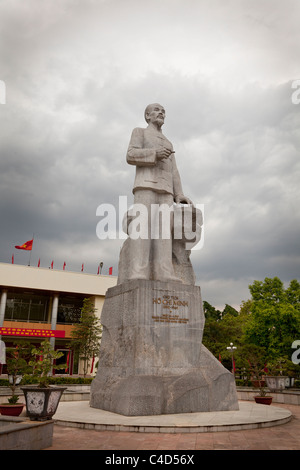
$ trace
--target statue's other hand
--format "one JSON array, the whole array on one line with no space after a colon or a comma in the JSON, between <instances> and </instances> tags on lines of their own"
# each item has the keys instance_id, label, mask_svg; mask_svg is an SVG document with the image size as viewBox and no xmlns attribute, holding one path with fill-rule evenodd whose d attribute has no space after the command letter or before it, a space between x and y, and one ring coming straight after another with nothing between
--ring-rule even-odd
<instances>
[{"instance_id":1,"label":"statue's other hand","mask_svg":"<svg viewBox=\"0 0 300 470\"><path fill-rule=\"evenodd\" d=\"M184 204L193 205L193 202L188 198L184 196L177 196L175 199L175 201L178 205L179 203Z\"/></svg>"}]
</instances>

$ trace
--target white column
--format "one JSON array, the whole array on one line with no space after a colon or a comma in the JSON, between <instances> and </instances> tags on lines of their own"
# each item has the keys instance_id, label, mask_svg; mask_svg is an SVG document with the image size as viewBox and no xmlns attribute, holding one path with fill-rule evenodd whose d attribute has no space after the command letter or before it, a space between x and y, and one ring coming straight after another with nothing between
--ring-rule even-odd
<instances>
[{"instance_id":1,"label":"white column","mask_svg":"<svg viewBox=\"0 0 300 470\"><path fill-rule=\"evenodd\" d=\"M0 327L4 326L3 325L5 313L7 297L7 290L5 289L3 289L1 294L0 303Z\"/></svg>"},{"instance_id":2,"label":"white column","mask_svg":"<svg viewBox=\"0 0 300 470\"><path fill-rule=\"evenodd\" d=\"M58 307L59 295L60 294L56 293L53 295L52 304L51 325L51 329L54 330L56 329L57 319ZM51 339L50 337L50 342L53 348L54 348L55 344L55 339L53 336Z\"/></svg>"},{"instance_id":3,"label":"white column","mask_svg":"<svg viewBox=\"0 0 300 470\"><path fill-rule=\"evenodd\" d=\"M7 290L5 289L3 289L1 294L0 303L0 327L4 326L3 325L5 313L7 298ZM1 334L0 336L0 341L1 339Z\"/></svg>"}]
</instances>

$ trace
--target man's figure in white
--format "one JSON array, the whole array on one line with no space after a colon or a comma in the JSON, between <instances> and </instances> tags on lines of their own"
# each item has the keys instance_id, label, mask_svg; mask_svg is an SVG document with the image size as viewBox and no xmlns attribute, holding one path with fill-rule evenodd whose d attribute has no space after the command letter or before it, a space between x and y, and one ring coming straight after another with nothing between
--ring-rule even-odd
<instances>
[{"instance_id":1,"label":"man's figure in white","mask_svg":"<svg viewBox=\"0 0 300 470\"><path fill-rule=\"evenodd\" d=\"M145 111L145 119L148 124L148 128L137 128L133 130L127 153L127 162L136 166L136 175L133 189L134 197L134 206L141 204L147 209L147 218L142 222L146 224L147 237L131 240L131 267L129 279L150 279L164 281L180 281L175 276L172 263L172 235L163 228L163 221L159 222L159 209L166 206L171 212L174 203L192 204L190 200L183 195L180 177L177 168L172 144L163 134L161 129L165 119L165 111L161 104L149 104ZM168 210L162 213L167 215Z\"/></svg>"}]
</instances>

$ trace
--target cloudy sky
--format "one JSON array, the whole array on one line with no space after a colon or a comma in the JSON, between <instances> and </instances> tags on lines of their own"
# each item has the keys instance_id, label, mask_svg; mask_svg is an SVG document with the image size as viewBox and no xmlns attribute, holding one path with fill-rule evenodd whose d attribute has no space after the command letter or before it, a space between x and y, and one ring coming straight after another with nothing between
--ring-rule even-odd
<instances>
[{"instance_id":1,"label":"cloudy sky","mask_svg":"<svg viewBox=\"0 0 300 470\"><path fill-rule=\"evenodd\" d=\"M300 104L293 103L296 91L291 85L300 78L299 46L300 42L299 17L300 5L298 0L97 0L0 0L0 78L6 87L6 104L0 104L0 261L9 264L13 253L17 264L28 264L28 253L14 248L35 236L30 265L36 266L40 257L42 267L48 268L54 259L54 268L78 271L84 262L85 272L96 273L100 260L104 263L102 274L108 274L109 266L117 274L119 251L124 240L99 240L96 235L97 207L105 202L118 206L119 195L126 196L131 205L134 168L126 163L126 153L132 129L146 126L142 115L148 103L159 102L165 107L167 115L163 131L173 144L185 194L196 203L205 204L204 248L192 252L192 262L204 299L220 309L227 303L236 307L250 297L248 285L256 279L278 276L286 283L295 278L299 280L300 258Z\"/></svg>"}]
</instances>

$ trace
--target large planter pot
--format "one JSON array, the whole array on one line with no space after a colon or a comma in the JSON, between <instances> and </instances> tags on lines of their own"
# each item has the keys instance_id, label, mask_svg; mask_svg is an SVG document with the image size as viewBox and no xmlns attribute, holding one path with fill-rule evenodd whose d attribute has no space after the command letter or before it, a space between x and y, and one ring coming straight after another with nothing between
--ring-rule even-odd
<instances>
[{"instance_id":1,"label":"large planter pot","mask_svg":"<svg viewBox=\"0 0 300 470\"><path fill-rule=\"evenodd\" d=\"M286 377L285 380L285 387L288 388L293 387L294 385L295 378L293 377Z\"/></svg>"},{"instance_id":2,"label":"large planter pot","mask_svg":"<svg viewBox=\"0 0 300 470\"><path fill-rule=\"evenodd\" d=\"M22 412L25 405L24 403L15 404L11 404L7 403L8 404L0 404L0 413L1 415L12 416L19 416Z\"/></svg>"},{"instance_id":3,"label":"large planter pot","mask_svg":"<svg viewBox=\"0 0 300 470\"><path fill-rule=\"evenodd\" d=\"M276 392L281 391L285 389L286 379L288 377L282 376L266 376L266 382L267 386L271 392Z\"/></svg>"},{"instance_id":4,"label":"large planter pot","mask_svg":"<svg viewBox=\"0 0 300 470\"><path fill-rule=\"evenodd\" d=\"M265 397L259 396L255 396L254 398L256 403L268 405L271 405L272 401L272 398L274 397L266 396Z\"/></svg>"},{"instance_id":5,"label":"large planter pot","mask_svg":"<svg viewBox=\"0 0 300 470\"><path fill-rule=\"evenodd\" d=\"M41 421L48 420L52 418L56 411L61 397L64 391L68 387L45 387L41 388L36 386L25 386L21 388L25 396L27 416L32 420L36 420Z\"/></svg>"}]
</instances>

